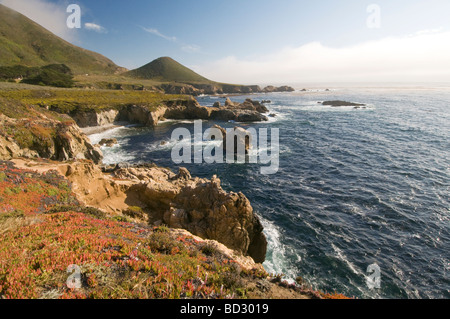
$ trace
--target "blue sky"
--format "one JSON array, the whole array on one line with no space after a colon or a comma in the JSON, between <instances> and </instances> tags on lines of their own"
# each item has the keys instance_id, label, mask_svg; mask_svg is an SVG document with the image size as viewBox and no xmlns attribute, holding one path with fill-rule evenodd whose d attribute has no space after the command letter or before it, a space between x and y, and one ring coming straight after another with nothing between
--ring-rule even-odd
<instances>
[{"instance_id":1,"label":"blue sky","mask_svg":"<svg viewBox=\"0 0 450 319\"><path fill-rule=\"evenodd\" d=\"M365 79L379 81L425 80L450 81L450 66L445 63L445 54L450 53L450 46L441 42L450 42L450 0L371 0L320 0L316 1L286 0L230 0L224 1L206 0L133 0L129 1L99 0L0 0L4 4L16 9L71 42L109 57L117 64L131 69L147 63L161 56L169 56L215 80L245 83L283 81L283 75L287 81L356 81ZM64 23L68 15L65 11L69 3L79 4L82 9L82 29L68 30ZM369 28L367 22L373 12L366 12L370 4L376 4L380 11L378 28ZM406 61L401 57L424 46L428 46L429 50ZM342 75L342 70L348 71L347 77ZM387 55L388 46L394 50ZM399 70L392 70L392 66L398 66ZM413 65L417 70L411 71Z\"/></svg>"}]
</instances>

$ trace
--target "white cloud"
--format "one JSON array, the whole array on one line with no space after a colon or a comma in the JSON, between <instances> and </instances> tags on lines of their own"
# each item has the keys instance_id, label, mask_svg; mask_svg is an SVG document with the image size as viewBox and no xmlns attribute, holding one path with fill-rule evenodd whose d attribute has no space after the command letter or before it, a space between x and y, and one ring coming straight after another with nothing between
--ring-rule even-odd
<instances>
[{"instance_id":1,"label":"white cloud","mask_svg":"<svg viewBox=\"0 0 450 319\"><path fill-rule=\"evenodd\" d=\"M73 30L68 28L66 22L68 16L66 12L67 6L58 5L45 0L0 0L0 3L8 7L21 13L58 36L68 41L72 41L76 40L76 32Z\"/></svg>"},{"instance_id":2,"label":"white cloud","mask_svg":"<svg viewBox=\"0 0 450 319\"><path fill-rule=\"evenodd\" d=\"M201 52L201 48L199 46L195 45L185 45L181 47L184 52L191 53L197 53Z\"/></svg>"},{"instance_id":3,"label":"white cloud","mask_svg":"<svg viewBox=\"0 0 450 319\"><path fill-rule=\"evenodd\" d=\"M342 48L335 48L327 47L318 42L309 43L296 48L288 47L269 55L264 55L252 60L241 59L231 56L211 63L207 63L196 67L196 71L208 78L223 82L256 83L276 83L315 82L341 82L364 81L368 82L383 81L450 81L450 33L438 29L421 31L413 35L402 37L391 37Z\"/></svg>"},{"instance_id":4,"label":"white cloud","mask_svg":"<svg viewBox=\"0 0 450 319\"><path fill-rule=\"evenodd\" d=\"M152 34L171 42L175 43L181 47L181 50L187 53L201 53L201 47L197 45L191 44L187 44L179 40L177 37L173 36L168 36L153 28L149 28L141 27L145 32Z\"/></svg>"},{"instance_id":5,"label":"white cloud","mask_svg":"<svg viewBox=\"0 0 450 319\"><path fill-rule=\"evenodd\" d=\"M85 23L85 25L84 25L86 29L94 31L100 33L107 33L107 29L97 24L93 23Z\"/></svg>"},{"instance_id":6,"label":"white cloud","mask_svg":"<svg viewBox=\"0 0 450 319\"><path fill-rule=\"evenodd\" d=\"M178 38L174 37L167 36L159 32L157 29L149 28L142 27L143 30L147 32L162 38L172 42L176 42Z\"/></svg>"}]
</instances>

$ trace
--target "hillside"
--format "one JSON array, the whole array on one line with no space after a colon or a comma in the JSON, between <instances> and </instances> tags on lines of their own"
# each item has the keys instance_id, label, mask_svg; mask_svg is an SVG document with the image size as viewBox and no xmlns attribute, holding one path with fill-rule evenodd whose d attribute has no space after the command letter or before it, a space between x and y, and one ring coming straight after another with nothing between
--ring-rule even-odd
<instances>
[{"instance_id":1,"label":"hillside","mask_svg":"<svg viewBox=\"0 0 450 319\"><path fill-rule=\"evenodd\" d=\"M175 82L188 83L211 84L215 82L209 80L186 67L169 57L161 57L137 69L135 69L125 73L124 75L135 78L155 80L163 82Z\"/></svg>"},{"instance_id":2,"label":"hillside","mask_svg":"<svg viewBox=\"0 0 450 319\"><path fill-rule=\"evenodd\" d=\"M52 64L65 64L70 67L75 74L84 74L88 73L105 74L113 74L124 70L105 57L97 53L75 46L60 38L23 15L0 4L0 66L11 66L18 65L33 66L42 66Z\"/></svg>"}]
</instances>

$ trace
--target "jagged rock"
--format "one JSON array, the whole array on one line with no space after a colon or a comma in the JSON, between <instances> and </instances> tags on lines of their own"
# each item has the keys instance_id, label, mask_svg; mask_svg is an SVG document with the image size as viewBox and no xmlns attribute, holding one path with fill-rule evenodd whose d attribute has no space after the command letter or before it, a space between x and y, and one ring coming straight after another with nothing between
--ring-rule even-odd
<instances>
[{"instance_id":1,"label":"jagged rock","mask_svg":"<svg viewBox=\"0 0 450 319\"><path fill-rule=\"evenodd\" d=\"M29 131L29 140L25 146L14 139L14 136L7 136L0 134L0 159L8 159L21 157L30 158L34 158L38 157L62 161L77 159L87 159L97 163L101 162L103 155L100 149L92 145L88 137L73 123L64 123L46 118L29 121L28 119L13 119L2 115L0 118L0 127L10 127L17 130L24 129Z\"/></svg>"},{"instance_id":2,"label":"jagged rock","mask_svg":"<svg viewBox=\"0 0 450 319\"><path fill-rule=\"evenodd\" d=\"M185 168L181 168L183 167L179 168L179 172L175 177L175 179L182 180L186 180L186 181L191 179L192 178L190 172Z\"/></svg>"},{"instance_id":3,"label":"jagged rock","mask_svg":"<svg viewBox=\"0 0 450 319\"><path fill-rule=\"evenodd\" d=\"M225 103L225 107L234 107L238 105L239 105L239 103L235 103L231 101L231 99L227 97Z\"/></svg>"},{"instance_id":4,"label":"jagged rock","mask_svg":"<svg viewBox=\"0 0 450 319\"><path fill-rule=\"evenodd\" d=\"M93 111L81 112L74 112L71 116L75 121L80 128L83 128L97 126L102 126L114 123L117 119L119 113L120 112L114 109L110 109L112 110L108 110L97 112Z\"/></svg>"},{"instance_id":5,"label":"jagged rock","mask_svg":"<svg viewBox=\"0 0 450 319\"><path fill-rule=\"evenodd\" d=\"M249 122L255 122L266 121L269 119L260 112L267 110L265 107L258 103L254 105L252 104L251 109L246 108L243 104L235 103L228 99L225 104L225 107L213 107L215 108L201 106L195 99L175 106L168 106L164 117L170 119L174 119L178 120L183 119L219 120L224 121Z\"/></svg>"},{"instance_id":6,"label":"jagged rock","mask_svg":"<svg viewBox=\"0 0 450 319\"><path fill-rule=\"evenodd\" d=\"M211 180L192 178L186 169L182 169L178 175L166 169L156 167L150 168L131 167L127 169L120 169L114 172L115 178L139 182L129 190L138 195L139 200L146 205L152 213L149 217L151 221L156 222L161 220L170 227L185 229L197 236L207 239L217 240L229 248L236 250L252 257L257 263L264 262L267 245L267 241L263 233L263 228L258 218L254 213L249 201L242 193L227 193L221 188L219 180L215 175Z\"/></svg>"},{"instance_id":7,"label":"jagged rock","mask_svg":"<svg viewBox=\"0 0 450 319\"><path fill-rule=\"evenodd\" d=\"M163 118L167 110L167 106L162 106L158 107L155 111L151 111L147 106L143 105L130 105L123 108L119 111L118 120L146 126L156 126L162 117Z\"/></svg>"},{"instance_id":8,"label":"jagged rock","mask_svg":"<svg viewBox=\"0 0 450 319\"><path fill-rule=\"evenodd\" d=\"M111 139L102 139L99 143L100 146L112 147L113 146L117 144L118 144L118 143L117 139L113 138L109 138Z\"/></svg>"}]
</instances>

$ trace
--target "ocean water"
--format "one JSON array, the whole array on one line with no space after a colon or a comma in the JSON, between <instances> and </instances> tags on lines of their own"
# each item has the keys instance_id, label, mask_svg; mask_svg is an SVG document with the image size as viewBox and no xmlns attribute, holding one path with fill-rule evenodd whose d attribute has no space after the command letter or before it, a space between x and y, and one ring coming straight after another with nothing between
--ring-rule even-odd
<instances>
[{"instance_id":1,"label":"ocean water","mask_svg":"<svg viewBox=\"0 0 450 319\"><path fill-rule=\"evenodd\" d=\"M232 100L241 102L246 98L272 100L268 106L277 116L266 123L241 125L256 128L280 128L280 170L275 175L262 175L258 164L193 164L185 165L193 175L210 178L214 173L221 179L224 189L231 191L242 191L250 200L256 212L262 219L269 245L265 267L268 272L284 274L287 280L292 281L298 276L303 277L313 288L328 292L337 292L360 298L450 298L450 97L450 89L446 88L341 88L325 91L281 93L231 97ZM171 149L175 143L170 136L176 127L186 127L193 133L193 121L166 121L154 128L126 127L91 136L93 143L106 136L119 138L119 146L103 149L106 163L131 162L153 162L176 170L178 166L171 161ZM323 106L317 102L337 99L368 104L367 109L355 109L351 107L334 108ZM381 272L381 288L371 289L367 283L368 265L377 264ZM218 97L198 97L202 105L212 106ZM216 123L203 122L204 130ZM216 122L226 128L236 124Z\"/></svg>"}]
</instances>

